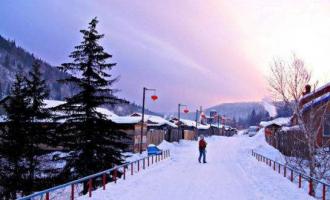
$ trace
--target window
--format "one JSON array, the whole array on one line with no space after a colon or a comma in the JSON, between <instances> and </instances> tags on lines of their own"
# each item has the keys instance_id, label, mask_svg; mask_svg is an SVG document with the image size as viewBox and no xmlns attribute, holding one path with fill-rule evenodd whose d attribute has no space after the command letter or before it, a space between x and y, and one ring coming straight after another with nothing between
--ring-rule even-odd
<instances>
[{"instance_id":1,"label":"window","mask_svg":"<svg viewBox=\"0 0 330 200\"><path fill-rule=\"evenodd\" d=\"M324 130L323 135L329 137L330 137L330 114L326 114L328 115L325 115L324 126Z\"/></svg>"}]
</instances>

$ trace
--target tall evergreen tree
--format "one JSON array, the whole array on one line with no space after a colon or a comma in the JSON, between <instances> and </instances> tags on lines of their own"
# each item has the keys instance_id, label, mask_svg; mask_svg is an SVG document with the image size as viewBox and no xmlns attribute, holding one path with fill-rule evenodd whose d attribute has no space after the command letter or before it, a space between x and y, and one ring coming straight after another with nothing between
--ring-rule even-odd
<instances>
[{"instance_id":1,"label":"tall evergreen tree","mask_svg":"<svg viewBox=\"0 0 330 200\"><path fill-rule=\"evenodd\" d=\"M40 71L40 62L39 60L35 60L32 66L32 70L33 71L29 72L29 76L26 80L28 88L27 90L27 94L29 98L30 102L29 107L31 118L32 121L38 121L42 120L47 119L50 117L50 113L49 109L46 109L44 100L48 98L49 96L49 90L44 79L42 79L42 75Z\"/></svg>"},{"instance_id":2,"label":"tall evergreen tree","mask_svg":"<svg viewBox=\"0 0 330 200\"><path fill-rule=\"evenodd\" d=\"M34 190L33 186L35 186L34 182L36 178L36 172L40 172L38 157L47 152L40 148L40 144L50 144L51 135L49 134L51 130L48 126L42 126L43 123L48 121L51 116L49 109L45 108L45 104L44 100L48 98L49 94L49 91L47 86L45 80L42 79L42 75L40 71L40 61L35 60L32 66L32 70L29 74L29 77L26 78L27 86L26 92L28 100L27 108L29 112L29 119L26 127L29 132L26 143L27 147L27 151L25 153L27 158L28 170L27 182L25 192L29 194Z\"/></svg>"},{"instance_id":3,"label":"tall evergreen tree","mask_svg":"<svg viewBox=\"0 0 330 200\"><path fill-rule=\"evenodd\" d=\"M3 188L3 193L2 195L4 199L16 199L16 195L24 190L23 180L25 180L25 176L27 172L27 168L25 156L26 146L26 142L28 134L26 127L26 123L29 117L29 112L27 108L28 102L26 91L26 83L23 76L17 74L16 80L12 87L10 96L1 101L7 116L1 130L0 139L0 159L1 163L0 168L0 184Z\"/></svg>"},{"instance_id":4,"label":"tall evergreen tree","mask_svg":"<svg viewBox=\"0 0 330 200\"><path fill-rule=\"evenodd\" d=\"M65 72L69 72L72 76L61 81L67 84L76 84L79 88L79 92L72 96L67 98L65 103L57 107L56 110L67 114L56 118L64 121L59 128L58 134L61 136L62 146L71 152L70 157L67 157L67 164L64 170L66 176L73 178L84 176L103 170L112 166L123 163L122 152L127 146L121 142L125 135L116 131L112 128L111 123L102 113L98 112L96 108L107 104L112 105L125 102L113 95L117 91L111 88L112 84L117 80L108 73L115 64L107 62L112 56L104 51L103 47L99 44L99 40L105 36L97 33L96 26L98 21L95 17L89 24L88 29L79 31L83 34L83 40L80 45L76 46L70 56L74 61L70 63L65 63L59 68Z\"/></svg>"}]
</instances>

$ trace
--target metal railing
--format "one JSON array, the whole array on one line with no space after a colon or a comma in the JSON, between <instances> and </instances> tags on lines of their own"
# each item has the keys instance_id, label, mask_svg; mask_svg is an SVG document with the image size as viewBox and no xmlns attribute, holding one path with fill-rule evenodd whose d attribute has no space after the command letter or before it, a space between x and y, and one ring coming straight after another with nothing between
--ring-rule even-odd
<instances>
[{"instance_id":1,"label":"metal railing","mask_svg":"<svg viewBox=\"0 0 330 200\"><path fill-rule=\"evenodd\" d=\"M254 156L258 161L263 162L270 167L275 171L276 171L280 174L284 174L282 175L287 178L292 182L297 183L299 188L303 188L305 186L307 187L308 193L309 195L319 199L326 200L330 200L330 195L328 190L330 186L330 184L324 182L316 179L299 171L294 169L291 167L281 163L275 161L260 154L253 151L252 152L252 156Z\"/></svg>"},{"instance_id":2,"label":"metal railing","mask_svg":"<svg viewBox=\"0 0 330 200\"><path fill-rule=\"evenodd\" d=\"M119 178L125 180L127 175L129 174L132 176L141 170L171 156L169 150L165 150L159 155L152 155L130 162L105 170L101 172L78 179L61 185L57 186L23 197L16 199L19 200L37 200L64 199L68 199L73 200L77 197L83 195L87 195L82 193L82 191L76 191L78 186L81 186L85 182L87 182L87 186L88 190L87 193L92 198L92 191L100 187L96 187L101 185L104 191L108 182L112 182L116 183ZM93 179L94 181L98 180L101 184L93 186ZM106 180L111 175L111 180ZM122 176L118 176L118 172L120 172ZM68 195L67 197L63 197L63 195ZM62 190L62 192L58 191Z\"/></svg>"}]
</instances>

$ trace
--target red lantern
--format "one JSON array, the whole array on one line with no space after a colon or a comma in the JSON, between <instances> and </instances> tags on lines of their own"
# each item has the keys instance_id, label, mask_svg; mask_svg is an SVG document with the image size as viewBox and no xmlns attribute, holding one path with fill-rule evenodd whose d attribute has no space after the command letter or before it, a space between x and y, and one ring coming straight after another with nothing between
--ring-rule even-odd
<instances>
[{"instance_id":1,"label":"red lantern","mask_svg":"<svg viewBox=\"0 0 330 200\"><path fill-rule=\"evenodd\" d=\"M158 96L156 95L152 95L151 98L154 102L155 101L158 99Z\"/></svg>"},{"instance_id":2,"label":"red lantern","mask_svg":"<svg viewBox=\"0 0 330 200\"><path fill-rule=\"evenodd\" d=\"M185 112L183 113L188 113L189 111L187 108L183 110Z\"/></svg>"}]
</instances>

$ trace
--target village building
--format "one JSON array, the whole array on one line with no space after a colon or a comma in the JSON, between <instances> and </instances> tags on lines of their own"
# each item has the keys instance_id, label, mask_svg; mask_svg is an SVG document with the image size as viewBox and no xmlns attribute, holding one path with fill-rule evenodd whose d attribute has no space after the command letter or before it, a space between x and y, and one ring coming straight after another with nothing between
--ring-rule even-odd
<instances>
[{"instance_id":1,"label":"village building","mask_svg":"<svg viewBox=\"0 0 330 200\"><path fill-rule=\"evenodd\" d=\"M226 136L232 136L237 133L237 129L234 128L230 126L219 124L203 124L192 120L186 119L180 119L179 123L177 118L172 118L171 121L172 122L176 124L180 124L180 131L182 135L182 139L191 140L196 140L200 135L209 136L215 135Z\"/></svg>"},{"instance_id":2,"label":"village building","mask_svg":"<svg viewBox=\"0 0 330 200\"><path fill-rule=\"evenodd\" d=\"M330 147L330 83L329 83L311 92L310 86L306 86L306 90L303 97L299 100L299 108L302 115L302 119L312 130L317 130L316 141L315 143L316 147ZM259 126L265 128L265 135L266 141L287 156L307 156L308 152L308 148L306 144L306 140L299 122L298 116L295 114L289 118L280 118L267 122L261 122Z\"/></svg>"},{"instance_id":3,"label":"village building","mask_svg":"<svg viewBox=\"0 0 330 200\"><path fill-rule=\"evenodd\" d=\"M312 92L310 90L310 86L306 86L306 90L305 95L301 99L299 105L300 110L303 114L303 120L307 123L311 124L312 128L318 129L317 140L317 146L330 146L330 82ZM293 116L292 125L298 125L298 120L296 116Z\"/></svg>"},{"instance_id":4,"label":"village building","mask_svg":"<svg viewBox=\"0 0 330 200\"><path fill-rule=\"evenodd\" d=\"M150 115L146 114L144 116L144 121L147 127L147 142L149 146L149 144L158 145L164 140L171 142L175 141L179 141L180 137L178 133L178 129L177 125L167 120L162 117L154 115ZM142 113L132 113L134 114L130 115L132 117L142 117Z\"/></svg>"},{"instance_id":5,"label":"village building","mask_svg":"<svg viewBox=\"0 0 330 200\"><path fill-rule=\"evenodd\" d=\"M288 118L277 118L270 121L263 121L259 124L261 128L264 128L266 142L276 148L279 148L280 141L280 137L279 136L281 128L285 126L289 126L290 125L291 117L286 117Z\"/></svg>"}]
</instances>

